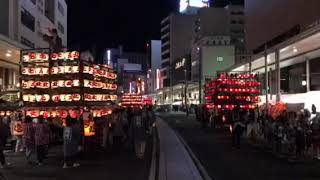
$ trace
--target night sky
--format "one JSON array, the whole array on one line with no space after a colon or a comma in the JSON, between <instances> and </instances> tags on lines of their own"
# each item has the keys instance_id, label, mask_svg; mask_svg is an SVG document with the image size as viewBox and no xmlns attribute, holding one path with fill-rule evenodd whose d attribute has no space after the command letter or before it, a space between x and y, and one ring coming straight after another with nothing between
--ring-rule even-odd
<instances>
[{"instance_id":1,"label":"night sky","mask_svg":"<svg viewBox=\"0 0 320 180\"><path fill-rule=\"evenodd\" d=\"M177 0L97 0L66 0L68 7L68 46L72 48L89 49L95 46L98 53L104 48L109 47L118 47L121 43L126 51L138 51L143 52L145 48L145 43L151 39L160 39L160 21L171 12L176 11L178 4ZM216 0L224 3L226 0Z\"/></svg>"}]
</instances>

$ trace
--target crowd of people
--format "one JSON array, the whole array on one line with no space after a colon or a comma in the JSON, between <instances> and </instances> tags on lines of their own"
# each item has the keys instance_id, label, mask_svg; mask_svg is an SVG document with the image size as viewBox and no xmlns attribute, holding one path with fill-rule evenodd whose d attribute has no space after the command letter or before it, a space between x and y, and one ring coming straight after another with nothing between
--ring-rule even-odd
<instances>
[{"instance_id":1,"label":"crowd of people","mask_svg":"<svg viewBox=\"0 0 320 180\"><path fill-rule=\"evenodd\" d=\"M25 153L26 162L31 165L35 165L42 166L48 154L49 147L62 145L64 156L63 168L77 167L80 166L79 159L79 155L86 143L86 138L82 129L81 122L78 118L73 118L69 115L64 119L59 119L45 118L42 116L35 118L28 116L20 116L11 120L10 117L1 117L0 122L0 167L5 168L13 165L6 161L4 151L8 149L9 139L13 140L12 146L9 146L10 150L16 153ZM121 108L113 110L113 114L97 118L92 118L95 122L96 130L100 129L101 133L89 138L99 141L98 145L94 148L102 147L104 149L110 149L116 153L123 149L133 149L137 158L142 159L146 148L147 137L153 133L153 129L156 117L151 106L140 108ZM13 132L13 127L18 121L22 123L23 133L18 135Z\"/></svg>"},{"instance_id":2,"label":"crowd of people","mask_svg":"<svg viewBox=\"0 0 320 180\"><path fill-rule=\"evenodd\" d=\"M235 107L232 111L225 112L223 116L214 109L197 108L196 117L201 123L203 128L213 127L212 128L220 127L224 124L230 124L230 130L232 134L232 146L235 148L240 148L240 141L242 136L248 139L250 143L258 143L263 145L264 147L272 149L275 153L292 157L298 158L298 159L311 157L320 159L320 113L316 112L316 108L313 104L312 108L312 112L310 112L306 109L299 111L293 111L283 110L277 117L273 116L263 108L259 109L246 110Z\"/></svg>"}]
</instances>

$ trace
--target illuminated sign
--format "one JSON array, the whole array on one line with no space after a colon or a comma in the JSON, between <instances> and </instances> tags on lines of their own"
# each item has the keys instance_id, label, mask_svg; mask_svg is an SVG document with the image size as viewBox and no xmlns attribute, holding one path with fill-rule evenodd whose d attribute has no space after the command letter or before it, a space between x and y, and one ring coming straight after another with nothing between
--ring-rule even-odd
<instances>
[{"instance_id":1,"label":"illuminated sign","mask_svg":"<svg viewBox=\"0 0 320 180\"><path fill-rule=\"evenodd\" d=\"M178 69L185 66L185 58L183 58L182 61L176 62L175 70L176 69Z\"/></svg>"},{"instance_id":2,"label":"illuminated sign","mask_svg":"<svg viewBox=\"0 0 320 180\"><path fill-rule=\"evenodd\" d=\"M217 62L223 62L223 57L217 57Z\"/></svg>"},{"instance_id":3,"label":"illuminated sign","mask_svg":"<svg viewBox=\"0 0 320 180\"><path fill-rule=\"evenodd\" d=\"M202 8L203 7L209 7L209 0L180 0L179 11L181 12L185 12L186 10L189 6L192 7Z\"/></svg>"},{"instance_id":4,"label":"illuminated sign","mask_svg":"<svg viewBox=\"0 0 320 180\"><path fill-rule=\"evenodd\" d=\"M157 69L156 72L156 89L159 89L160 88L160 84L161 74L159 69Z\"/></svg>"}]
</instances>

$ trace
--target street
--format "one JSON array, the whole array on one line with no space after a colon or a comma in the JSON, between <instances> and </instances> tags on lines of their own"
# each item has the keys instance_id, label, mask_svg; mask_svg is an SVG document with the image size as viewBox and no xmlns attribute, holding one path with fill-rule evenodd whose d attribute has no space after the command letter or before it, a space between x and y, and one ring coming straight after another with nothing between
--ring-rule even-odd
<instances>
[{"instance_id":1,"label":"street","mask_svg":"<svg viewBox=\"0 0 320 180\"><path fill-rule=\"evenodd\" d=\"M318 180L320 176L320 162L311 161L305 162L289 162L287 159L279 158L270 153L254 147L246 143L242 143L241 149L231 149L231 138L229 133L225 131L209 132L205 132L200 128L200 124L196 121L194 115L187 118L184 114L168 114L159 114L176 132L182 136L206 170L210 177L214 180L264 180Z\"/></svg>"},{"instance_id":2,"label":"street","mask_svg":"<svg viewBox=\"0 0 320 180\"><path fill-rule=\"evenodd\" d=\"M151 161L152 145L152 138L149 138L144 159L140 160L136 158L134 152L122 151L117 153L103 152L95 152L82 157L80 161L81 166L77 168L62 169L62 164L63 160L62 147L56 147L49 151L49 155L43 166L32 166L28 165L23 155L16 155L9 153L7 160L12 163L12 167L8 169L1 169L5 176L6 180L68 180L72 179L83 180L107 179L118 180L136 179L143 180L148 178L149 174L149 169Z\"/></svg>"}]
</instances>

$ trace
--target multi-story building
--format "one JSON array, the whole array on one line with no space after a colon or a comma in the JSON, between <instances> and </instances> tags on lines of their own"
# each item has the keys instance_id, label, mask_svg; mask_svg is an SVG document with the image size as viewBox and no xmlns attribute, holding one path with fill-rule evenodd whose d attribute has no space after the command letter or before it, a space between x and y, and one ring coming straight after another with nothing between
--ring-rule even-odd
<instances>
[{"instance_id":1,"label":"multi-story building","mask_svg":"<svg viewBox=\"0 0 320 180\"><path fill-rule=\"evenodd\" d=\"M48 29L56 28L58 32L58 35L61 37L63 46L67 46L67 5L65 0L1 0L0 3L0 74L0 88L3 94L13 90L15 97L17 94L18 77L20 54L20 49L37 48L46 48L50 46L43 40L43 34L48 33ZM1 99L11 97L2 95Z\"/></svg>"},{"instance_id":2,"label":"multi-story building","mask_svg":"<svg viewBox=\"0 0 320 180\"><path fill-rule=\"evenodd\" d=\"M147 76L147 90L148 94L153 94L158 89L160 89L160 77L161 59L161 41L159 40L151 40L150 43L150 48L148 48L148 52L150 60L149 59L150 66L148 67Z\"/></svg>"},{"instance_id":3,"label":"multi-story building","mask_svg":"<svg viewBox=\"0 0 320 180\"><path fill-rule=\"evenodd\" d=\"M173 81L170 79L171 69L171 65L174 61L176 59L190 54L190 46L193 34L193 25L195 21L197 16L193 14L192 15L186 14L172 14L161 21L161 31L162 51L161 74L161 83L163 88L170 87Z\"/></svg>"},{"instance_id":4,"label":"multi-story building","mask_svg":"<svg viewBox=\"0 0 320 180\"><path fill-rule=\"evenodd\" d=\"M103 56L103 64L107 64L111 66L115 69L118 69L118 59L122 56L123 50L122 46L117 47L119 48L107 48L104 53Z\"/></svg>"},{"instance_id":5,"label":"multi-story building","mask_svg":"<svg viewBox=\"0 0 320 180\"><path fill-rule=\"evenodd\" d=\"M214 76L217 71L221 71L237 63L241 63L243 59L242 55L246 53L245 48L244 19L243 6L231 4L225 7L198 8L196 14L186 14L172 15L166 18L162 22L162 58L162 63L161 76L163 81L162 100L163 104L168 104L176 102L182 102L184 99L189 98L189 103L193 104L198 103L201 98L201 88L206 76ZM173 27L174 21L180 21ZM216 52L213 54L209 51Z\"/></svg>"},{"instance_id":6,"label":"multi-story building","mask_svg":"<svg viewBox=\"0 0 320 180\"><path fill-rule=\"evenodd\" d=\"M308 0L308 2L299 0L267 0L269 1L261 0L245 0L245 4L246 32L247 33L246 40L247 45L248 49L253 50L260 46L263 46L264 43L273 39L287 31L295 29L299 26L303 26L311 24L316 21L320 19L320 15L319 11L320 1L316 0ZM296 12L303 12L303 16L302 14Z\"/></svg>"},{"instance_id":7,"label":"multi-story building","mask_svg":"<svg viewBox=\"0 0 320 180\"><path fill-rule=\"evenodd\" d=\"M113 68L117 71L118 77L117 81L119 85L118 88L119 93L123 92L127 92L126 93L131 91L135 85L136 80L140 78L144 83L145 85L145 91L147 88L146 89L147 65L147 53L129 52L123 51L123 47L119 46L118 48L106 48L103 57L103 63L106 64L113 66Z\"/></svg>"},{"instance_id":8,"label":"multi-story building","mask_svg":"<svg viewBox=\"0 0 320 180\"><path fill-rule=\"evenodd\" d=\"M261 95L262 103L269 102L275 103L280 101L295 105L289 105L287 111L296 111L300 108L304 108L311 109L311 105L320 106L320 83L319 70L320 46L319 42L320 38L320 15L317 8L320 4L318 0L311 0L306 3L299 0L285 0L279 1L275 0L271 0L267 2L262 0L245 0L246 32L247 33L246 40L247 48L254 53L250 61L232 67L229 71L250 71L258 73L262 84L261 91ZM304 12L303 16L296 11ZM284 11L282 7L286 7Z\"/></svg>"}]
</instances>

